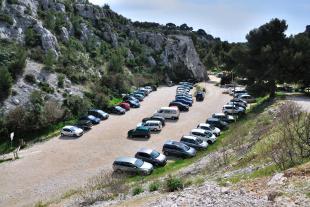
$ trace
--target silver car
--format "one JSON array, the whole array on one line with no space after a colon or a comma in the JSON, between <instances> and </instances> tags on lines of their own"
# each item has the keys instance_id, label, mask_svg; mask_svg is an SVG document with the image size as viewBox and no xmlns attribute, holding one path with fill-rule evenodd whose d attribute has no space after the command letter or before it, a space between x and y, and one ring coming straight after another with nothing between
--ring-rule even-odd
<instances>
[{"instance_id":1,"label":"silver car","mask_svg":"<svg viewBox=\"0 0 310 207\"><path fill-rule=\"evenodd\" d=\"M61 136L70 136L79 137L83 135L83 129L79 128L75 126L66 126L62 128L61 132Z\"/></svg>"},{"instance_id":2,"label":"silver car","mask_svg":"<svg viewBox=\"0 0 310 207\"><path fill-rule=\"evenodd\" d=\"M155 150L147 148L142 148L136 153L135 157L142 160L150 163L154 165L155 166L165 166L167 162L167 160L166 156Z\"/></svg>"},{"instance_id":3,"label":"silver car","mask_svg":"<svg viewBox=\"0 0 310 207\"><path fill-rule=\"evenodd\" d=\"M140 159L129 157L120 157L116 159L113 164L113 169L114 171L119 173L124 172L139 173L137 174L150 175L153 171L153 165Z\"/></svg>"},{"instance_id":4,"label":"silver car","mask_svg":"<svg viewBox=\"0 0 310 207\"><path fill-rule=\"evenodd\" d=\"M196 149L206 149L208 145L209 144L205 141L204 141L201 139L194 136L186 135L187 136L183 136L180 141L181 142L187 145Z\"/></svg>"},{"instance_id":5,"label":"silver car","mask_svg":"<svg viewBox=\"0 0 310 207\"><path fill-rule=\"evenodd\" d=\"M214 135L219 136L220 136L221 130L219 128L215 127L214 126L207 123L201 123L196 127L202 129L209 131L211 131Z\"/></svg>"}]
</instances>

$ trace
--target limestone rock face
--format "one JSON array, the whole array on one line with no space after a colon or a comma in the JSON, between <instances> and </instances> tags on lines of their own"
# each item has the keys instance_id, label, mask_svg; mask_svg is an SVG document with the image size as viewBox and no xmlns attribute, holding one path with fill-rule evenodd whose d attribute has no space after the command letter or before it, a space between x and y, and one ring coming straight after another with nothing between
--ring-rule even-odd
<instances>
[{"instance_id":1,"label":"limestone rock face","mask_svg":"<svg viewBox=\"0 0 310 207\"><path fill-rule=\"evenodd\" d=\"M137 36L141 44L146 44L151 47L156 51L158 51L162 50L164 44L166 40L165 36L163 34L159 33L145 32L141 32L140 34L139 32Z\"/></svg>"},{"instance_id":2,"label":"limestone rock face","mask_svg":"<svg viewBox=\"0 0 310 207\"><path fill-rule=\"evenodd\" d=\"M50 31L43 27L41 23L39 22L34 26L34 30L40 35L42 44L42 48L47 52L47 51L51 51L55 56L56 57L58 57L58 48L59 48L57 39Z\"/></svg>"},{"instance_id":3,"label":"limestone rock face","mask_svg":"<svg viewBox=\"0 0 310 207\"><path fill-rule=\"evenodd\" d=\"M190 78L200 81L208 79L205 68L200 60L195 48L192 40L189 36L177 35L175 36L170 36L167 41L163 52L161 55L162 64L166 66L169 70L168 71L170 78L179 80L183 79Z\"/></svg>"}]
</instances>

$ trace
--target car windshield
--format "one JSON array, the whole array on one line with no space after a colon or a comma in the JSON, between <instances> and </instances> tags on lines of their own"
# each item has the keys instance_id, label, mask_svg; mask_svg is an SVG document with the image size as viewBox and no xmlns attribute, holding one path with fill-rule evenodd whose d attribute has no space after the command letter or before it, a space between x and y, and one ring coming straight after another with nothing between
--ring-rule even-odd
<instances>
[{"instance_id":1,"label":"car windshield","mask_svg":"<svg viewBox=\"0 0 310 207\"><path fill-rule=\"evenodd\" d=\"M198 138L196 139L199 144L200 144L204 141L202 139Z\"/></svg>"},{"instance_id":2,"label":"car windshield","mask_svg":"<svg viewBox=\"0 0 310 207\"><path fill-rule=\"evenodd\" d=\"M210 125L210 129L214 130L216 128L212 125Z\"/></svg>"},{"instance_id":3,"label":"car windshield","mask_svg":"<svg viewBox=\"0 0 310 207\"><path fill-rule=\"evenodd\" d=\"M184 144L180 144L179 147L180 147L184 150L187 151L191 148L190 147Z\"/></svg>"},{"instance_id":4,"label":"car windshield","mask_svg":"<svg viewBox=\"0 0 310 207\"><path fill-rule=\"evenodd\" d=\"M94 119L96 118L92 115L89 115L88 118L90 119Z\"/></svg>"},{"instance_id":5,"label":"car windshield","mask_svg":"<svg viewBox=\"0 0 310 207\"><path fill-rule=\"evenodd\" d=\"M114 107L118 110L122 110L122 108L118 106Z\"/></svg>"},{"instance_id":6,"label":"car windshield","mask_svg":"<svg viewBox=\"0 0 310 207\"><path fill-rule=\"evenodd\" d=\"M142 160L138 159L135 161L135 166L140 167L142 166L144 162Z\"/></svg>"},{"instance_id":7,"label":"car windshield","mask_svg":"<svg viewBox=\"0 0 310 207\"><path fill-rule=\"evenodd\" d=\"M79 128L73 126L73 127L70 128L71 131L75 131Z\"/></svg>"},{"instance_id":8,"label":"car windshield","mask_svg":"<svg viewBox=\"0 0 310 207\"><path fill-rule=\"evenodd\" d=\"M152 158L157 158L160 154L160 153L154 150L153 150L150 155L151 155Z\"/></svg>"}]
</instances>

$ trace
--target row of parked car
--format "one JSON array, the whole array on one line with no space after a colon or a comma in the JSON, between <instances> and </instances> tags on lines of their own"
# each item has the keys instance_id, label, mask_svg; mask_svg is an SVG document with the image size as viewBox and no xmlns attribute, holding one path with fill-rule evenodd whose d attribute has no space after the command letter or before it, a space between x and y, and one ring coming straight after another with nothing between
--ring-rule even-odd
<instances>
[{"instance_id":1,"label":"row of parked car","mask_svg":"<svg viewBox=\"0 0 310 207\"><path fill-rule=\"evenodd\" d=\"M140 102L153 91L154 91L158 90L156 86L147 86L138 89L133 92L134 93L124 95L123 100L124 101L115 106L112 106L107 109L108 113L103 111L104 110L96 109L92 109L88 111L88 114L83 116L79 118L78 122L73 125L63 127L61 131L61 136L64 136L79 137L83 135L85 131L87 131L91 129L93 125L97 125L98 124L103 120L105 120L109 118L109 113L111 114L123 115L124 114L132 108L139 108L140 106Z\"/></svg>"},{"instance_id":2,"label":"row of parked car","mask_svg":"<svg viewBox=\"0 0 310 207\"><path fill-rule=\"evenodd\" d=\"M180 141L170 140L165 142L162 149L162 153L152 149L147 148L143 148L138 151L135 155L135 157L119 157L114 161L113 166L114 171L119 172L132 172L141 174L148 175L152 173L155 167L162 167L166 165L168 156L180 157L182 158L195 157L197 150L202 150L207 149L208 146L216 142L217 138L222 133L220 132L229 128L229 124L237 121L238 116L240 114L226 110L225 105L223 108L223 112L219 113L215 113L203 123L198 124L196 128L191 130L188 135L185 135L180 138ZM247 101L240 98L233 98L226 106L240 106L245 110L241 113L244 113L247 106Z\"/></svg>"}]
</instances>

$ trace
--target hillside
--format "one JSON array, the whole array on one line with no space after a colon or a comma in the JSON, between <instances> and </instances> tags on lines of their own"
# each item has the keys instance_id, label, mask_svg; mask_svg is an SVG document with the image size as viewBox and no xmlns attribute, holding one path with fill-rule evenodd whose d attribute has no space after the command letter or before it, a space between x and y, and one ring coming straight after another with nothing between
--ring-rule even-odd
<instances>
[{"instance_id":1,"label":"hillside","mask_svg":"<svg viewBox=\"0 0 310 207\"><path fill-rule=\"evenodd\" d=\"M17 136L27 138L30 132L34 131L40 133L60 121L69 120L83 113L90 106L104 109L109 105L110 101L131 90L133 86L142 86L146 84L162 84L169 80L176 81L190 79L200 81L208 78L206 68L200 59L196 49L199 45L205 49L210 45L219 43L220 39L215 39L202 30L195 32L185 24L178 26L171 23L166 25L144 22L134 22L112 11L108 5L101 7L91 4L84 0L1 0L0 19L0 57L1 61L0 65L2 74L0 87L1 115L0 124L2 130L0 132L1 142L8 137L8 131L15 131ZM39 114L50 114L49 110L59 112L43 121ZM24 117L17 122L9 118L14 116ZM33 116L34 112L37 116Z\"/></svg>"}]
</instances>

